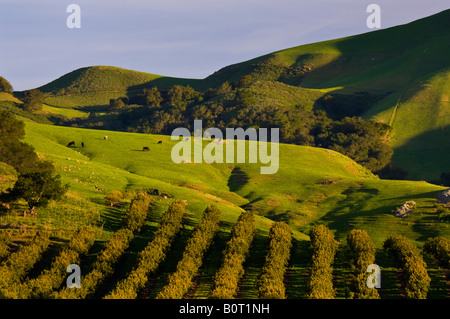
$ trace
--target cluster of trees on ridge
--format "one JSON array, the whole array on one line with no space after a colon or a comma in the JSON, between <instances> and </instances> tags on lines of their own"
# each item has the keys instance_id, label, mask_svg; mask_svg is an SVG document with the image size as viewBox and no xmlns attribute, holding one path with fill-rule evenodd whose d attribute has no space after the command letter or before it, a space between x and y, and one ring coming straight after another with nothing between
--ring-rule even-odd
<instances>
[{"instance_id":1,"label":"cluster of trees on ridge","mask_svg":"<svg viewBox=\"0 0 450 319\"><path fill-rule=\"evenodd\" d=\"M110 100L110 113L104 116L97 116L93 113L86 119L76 119L76 123L59 119L59 124L73 125L90 128L104 128L104 120L115 124L110 129L153 134L170 134L177 127L191 128L194 119L201 119L205 121L204 128L215 127L224 130L228 127L254 127L281 128L280 141L284 143L321 147L335 150L349 157L383 178L396 179L407 179L408 173L402 169L391 165L393 151L388 142L391 127L387 124L364 120L359 116L380 97L371 95L366 92L358 92L350 94L327 93L316 101L314 111L300 106L262 106L255 105L258 93L248 88L261 80L273 82L255 71L252 75L245 75L235 82L224 82L217 88L210 88L200 93L190 86L175 85L167 89L160 89L153 87L142 89L141 93ZM20 97L23 103L20 108L33 113L40 110L46 95L36 89L23 91ZM7 80L0 76L0 92L13 93L13 88ZM450 185L450 172L442 172L440 179L432 182L443 185ZM232 96L231 102L228 96Z\"/></svg>"},{"instance_id":2,"label":"cluster of trees on ridge","mask_svg":"<svg viewBox=\"0 0 450 319\"><path fill-rule=\"evenodd\" d=\"M216 127L223 130L227 127L254 127L281 128L280 142L328 148L341 152L374 172L380 172L389 165L393 153L385 138L390 129L388 125L364 120L356 116L333 119L323 110L306 110L301 107L255 107L255 93L247 87L256 81L251 75L245 75L236 83L225 82L218 89L210 88L203 92L199 92L189 86L175 85L168 89L159 89L155 87L143 89L141 94L110 100L109 115L114 114L114 128L135 132L170 135L176 127L191 127L194 119L201 119L205 122L204 127ZM21 107L26 111L35 112L41 109L45 95L37 89L24 91L21 97L23 103ZM91 116L86 120L78 122L76 126L95 127L95 123L102 123L102 117ZM336 108L337 98L328 97L320 100L324 110ZM12 93L12 87L5 79L1 78L3 91ZM231 102L220 98L229 93L235 94Z\"/></svg>"},{"instance_id":3,"label":"cluster of trees on ridge","mask_svg":"<svg viewBox=\"0 0 450 319\"><path fill-rule=\"evenodd\" d=\"M307 110L301 107L255 107L255 93L246 88L252 81L251 76L245 76L237 83L230 84L226 82L217 89L209 89L204 92L199 92L188 86L176 85L167 90L155 88L144 89L142 94L136 96L119 98L110 100L110 111L118 113L116 120L126 130L135 132L170 135L173 130L178 127L185 127L189 129L195 119L203 119L205 129L209 127L216 127L223 130L228 127L241 127L245 129L251 127L281 128L280 142L302 145L315 146L332 149L350 157L373 172L379 173L389 165L393 152L385 140L391 128L386 124L368 121L356 116L331 119L324 110ZM231 92L235 95L232 102L219 98L224 95ZM334 99L330 99L331 103L335 103Z\"/></svg>"}]
</instances>

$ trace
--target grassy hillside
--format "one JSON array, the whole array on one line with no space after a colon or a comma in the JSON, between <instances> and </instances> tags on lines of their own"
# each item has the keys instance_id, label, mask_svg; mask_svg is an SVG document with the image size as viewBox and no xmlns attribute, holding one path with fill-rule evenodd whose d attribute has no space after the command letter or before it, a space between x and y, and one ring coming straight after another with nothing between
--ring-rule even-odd
<instances>
[{"instance_id":1,"label":"grassy hillside","mask_svg":"<svg viewBox=\"0 0 450 319\"><path fill-rule=\"evenodd\" d=\"M450 9L438 14L404 25L345 38L310 44L279 51L271 54L224 68L203 81L215 87L226 81L237 81L241 76L250 74L254 79L276 81L309 89L325 89L332 94L342 94L350 96L356 92L364 92L383 98L369 102L363 117L389 123L393 126L393 135L391 141L395 153L393 163L409 172L411 179L437 180L440 174L445 171L450 155L442 150L448 149L445 128L449 126L448 104L450 56L446 53L450 50ZM280 97L284 98L285 94L280 91ZM345 104L341 108L348 108Z\"/></svg>"},{"instance_id":2,"label":"grassy hillside","mask_svg":"<svg viewBox=\"0 0 450 319\"><path fill-rule=\"evenodd\" d=\"M228 81L237 81L242 75L250 74L259 79L276 80L311 88L323 88L344 87L348 91L366 89L374 90L387 89L396 89L421 77L437 71L450 65L450 60L446 53L449 47L450 31L450 9L440 13L408 24L349 37L294 47L224 68L204 80L215 85Z\"/></svg>"},{"instance_id":3,"label":"grassy hillside","mask_svg":"<svg viewBox=\"0 0 450 319\"><path fill-rule=\"evenodd\" d=\"M118 233L123 216L137 190L157 190L142 231L134 236L112 264L111 278L97 287L96 297L103 296L136 266L139 255L153 238L162 216L175 198L187 202L184 224L163 261L139 294L139 298L155 298L169 281L169 277L176 269L188 241L207 206L213 204L221 210L220 228L195 277L186 298L207 298L213 286L214 275L222 263L222 254L232 233L232 229L242 212L249 210L256 214L256 231L243 267L245 271L238 284L237 298L258 298L258 282L267 252L270 228L275 221L285 221L293 232L292 254L283 282L288 298L305 298L308 290L311 256L309 232L314 225L325 224L340 243L334 263L333 280L337 298L349 298L352 277L351 252L345 242L351 229L365 229L376 246L376 262L383 270L382 298L403 298L404 279L394 260L383 247L384 241L393 234L404 235L420 248L428 238L439 236L450 238L449 207L436 203L436 196L446 188L420 180L437 180L441 172L450 171L450 118L448 101L450 89L450 9L439 14L405 25L355 36L291 48L227 67L202 80L180 79L106 66L81 68L38 88L47 94L42 109L34 114L21 109L20 92L13 95L0 92L0 107L11 111L25 123L25 141L33 146L40 158L51 160L69 190L62 199L38 210L37 216L23 216L27 204L21 201L0 206L0 227L3 234L12 229L14 243L5 250L16 250L37 229L52 230L52 244L27 276L33 277L49 266L51 260L78 227L88 224L94 226L96 242L88 255L82 258L83 274L90 270L106 242ZM279 166L276 174L261 175L260 168L269 164L249 163L249 152L261 147L259 143L246 141L246 163L173 163L171 156L174 145L191 143L193 138L183 141L172 141L170 136L119 132L126 123L127 114L108 110L109 99L134 96L152 85L166 89L176 85L189 85L198 90L220 87L226 81L233 85L186 101L186 114L177 112L184 106L167 104L155 109L163 117L173 111L178 118L171 125L180 126L182 116L202 114L205 123L225 111L224 120L259 114L283 114L283 119L316 110L325 110L332 119L355 115L390 124L392 132L387 138L394 149L393 164L408 171L412 180L383 180L349 158L337 152L322 148L284 144L269 144L269 149L279 146ZM449 298L446 271L431 255L424 254L431 280L430 298ZM18 175L12 167L0 162L0 192L12 186ZM216 146L214 155L226 157L226 146L234 146L236 141L226 140L216 143L203 138L203 149ZM414 201L417 206L404 218L394 217L394 210L407 201ZM122 191L124 197L122 205L109 206L104 199L112 191ZM101 130L63 126L53 124L82 125L82 118L103 124L87 126L113 129ZM128 111L137 110L138 118L145 121L149 106L132 105ZM243 85L238 83L243 75L251 75L251 81ZM281 113L263 113L271 108ZM306 121L302 115L296 121Z\"/></svg>"},{"instance_id":4,"label":"grassy hillside","mask_svg":"<svg viewBox=\"0 0 450 319\"><path fill-rule=\"evenodd\" d=\"M302 106L308 109L325 109L331 117L350 115L357 115L365 118L388 123L393 127L390 142L394 150L393 165L408 171L410 179L436 181L442 172L449 171L446 167L450 155L441 149L448 149L446 129L449 125L448 102L450 57L447 53L450 49L450 9L437 14L403 25L344 38L294 47L226 67L201 80L174 78L106 66L97 66L78 69L39 88L47 94L45 103L54 109L46 111L63 114L68 112L57 108L73 108L86 114L90 113L105 114L110 99L135 95L145 87L154 86L168 88L176 84L189 85L198 90L217 88L224 82L237 83L243 75L251 75L253 82L246 90L255 97L255 108L275 107L290 108ZM210 107L217 103L233 103L237 90L206 102L199 102L202 107ZM323 97L327 94L337 97L331 110L324 105ZM108 122L107 128L115 127L108 116L102 122ZM77 117L85 114L70 113L67 117ZM427 154L430 160L425 161L423 154Z\"/></svg>"},{"instance_id":5,"label":"grassy hillside","mask_svg":"<svg viewBox=\"0 0 450 319\"><path fill-rule=\"evenodd\" d=\"M78 69L66 74L51 82L38 88L41 91L47 93L46 103L50 105L65 107L77 107L101 105L108 105L110 99L134 94L147 87L156 86L164 88L172 86L176 84L195 86L196 80L167 77L148 73L130 70L109 66L93 66Z\"/></svg>"},{"instance_id":6,"label":"grassy hillside","mask_svg":"<svg viewBox=\"0 0 450 319\"><path fill-rule=\"evenodd\" d=\"M265 232L273 219L287 221L295 230L297 238L305 238L310 226L317 222L323 222L343 236L349 228L360 227L367 229L378 245L392 232L402 233L417 241L422 241L430 234L449 235L448 225L439 221L434 204L436 194L444 188L422 182L380 180L367 170L341 154L324 149L280 144L280 162L278 174L270 175L260 175L260 164L206 164L174 164L171 159L171 151L176 142L165 136L59 127L26 121L26 141L34 146L40 155L55 162L57 170L62 176L64 182L69 183L71 191L74 195L96 204L97 208L104 218L111 213L102 205L105 194L113 190L130 190L142 188L155 188L176 198L189 200L188 210L195 221L209 203L217 204L224 212L224 220L229 222L235 220L242 209L252 209L261 216L260 226ZM398 219L391 214L394 208L413 198L419 207L407 220ZM76 148L70 148L66 146L69 141L76 141ZM150 152L141 151L144 146L149 146ZM160 198L163 207L166 200ZM205 140L204 147L210 142ZM109 137L104 141L104 134ZM82 149L81 142L86 145Z\"/></svg>"},{"instance_id":7,"label":"grassy hillside","mask_svg":"<svg viewBox=\"0 0 450 319\"><path fill-rule=\"evenodd\" d=\"M23 240L30 229L43 228L53 230L53 244L47 255L55 253L79 225L94 224L97 240L92 250L82 261L87 272L104 244L120 228L120 221L135 190L155 188L167 196L153 196L152 209L140 234L135 237L124 255L115 266L113 276L98 288L97 297L103 296L136 265L137 256L150 241L162 214L174 198L187 200L187 219L183 228L156 274L152 275L144 290L140 292L140 298L154 298L168 282L170 274L174 272L194 227L199 221L206 206L213 203L222 210L220 230L211 247L189 293L189 298L207 298L213 283L214 275L221 263L223 250L230 235L230 230L243 210L250 209L256 212L256 234L245 265L245 273L239 284L238 298L258 298L257 284L266 253L269 228L275 220L287 221L293 231L292 257L288 266L286 287L288 298L306 298L310 256L308 246L310 228L316 224L326 224L341 243L335 262L335 282L337 298L348 298L351 269L348 248L344 243L348 232L355 228L367 230L378 249L377 262L383 266L383 298L399 298L402 292L396 266L382 248L384 240L393 234L402 234L421 246L427 238L440 235L448 238L450 234L449 223L441 220L435 197L443 188L423 182L380 180L366 169L339 153L319 148L279 144L280 157L279 170L275 175L260 175L260 164L206 164L176 164L171 161L171 149L178 141L171 141L169 136L70 128L38 123L22 117L26 124L26 141L34 146L40 157L52 160L63 182L70 184L70 189L63 199L39 210L36 217L22 217L19 203L12 208L18 211L0 214L0 227L17 228L25 234L16 238ZM447 298L443 271L431 257L427 257L427 268L433 279L430 298ZM105 195L113 190L123 190L129 194L123 207L111 207L105 204ZM408 200L416 200L417 208L404 219L393 216L392 210ZM15 177L14 171L0 163L0 187L12 182ZM46 256L32 271L37 274L50 264ZM66 147L69 141L75 141L75 148ZM143 146L149 146L150 152L143 152ZM205 139L203 147L211 142Z\"/></svg>"},{"instance_id":8,"label":"grassy hillside","mask_svg":"<svg viewBox=\"0 0 450 319\"><path fill-rule=\"evenodd\" d=\"M450 78L450 68L417 82L403 90L396 101L385 99L381 101L368 113L367 117L390 124L393 128L392 138L391 142L395 151L392 162L408 171L411 179L419 179L438 180L441 173L449 171L448 164L450 160L449 145L450 110L449 106Z\"/></svg>"}]
</instances>

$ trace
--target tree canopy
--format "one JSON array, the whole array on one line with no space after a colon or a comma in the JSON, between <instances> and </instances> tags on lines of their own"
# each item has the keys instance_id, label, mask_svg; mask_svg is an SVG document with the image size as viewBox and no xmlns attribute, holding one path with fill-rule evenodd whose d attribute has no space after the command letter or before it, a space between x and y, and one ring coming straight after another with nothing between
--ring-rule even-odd
<instances>
[{"instance_id":1,"label":"tree canopy","mask_svg":"<svg viewBox=\"0 0 450 319\"><path fill-rule=\"evenodd\" d=\"M24 96L22 99L23 103L24 102L23 106L24 110L31 112L35 112L41 110L42 108L42 104L45 98L45 97L44 93L43 93L37 89L31 89L33 90L28 90L24 92Z\"/></svg>"},{"instance_id":2,"label":"tree canopy","mask_svg":"<svg viewBox=\"0 0 450 319\"><path fill-rule=\"evenodd\" d=\"M0 92L13 93L13 88L9 81L4 78L0 76Z\"/></svg>"},{"instance_id":3,"label":"tree canopy","mask_svg":"<svg viewBox=\"0 0 450 319\"><path fill-rule=\"evenodd\" d=\"M36 207L47 205L50 199L58 199L67 191L67 186L62 186L59 175L54 175L55 168L51 162L39 159L32 146L21 141L25 133L24 128L24 123L18 120L8 111L4 110L0 110L0 161L12 166L19 174L18 179L13 188L8 190L8 193L1 196L8 201L13 201L22 198L27 202L30 209L33 213Z\"/></svg>"}]
</instances>

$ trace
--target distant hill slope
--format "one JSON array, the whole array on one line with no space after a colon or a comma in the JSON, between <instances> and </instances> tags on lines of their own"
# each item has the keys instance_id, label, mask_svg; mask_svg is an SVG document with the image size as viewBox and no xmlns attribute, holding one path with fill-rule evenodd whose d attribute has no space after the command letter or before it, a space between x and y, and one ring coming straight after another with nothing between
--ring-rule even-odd
<instances>
[{"instance_id":1,"label":"distant hill slope","mask_svg":"<svg viewBox=\"0 0 450 319\"><path fill-rule=\"evenodd\" d=\"M249 91L256 96L257 107L264 107L270 103L284 107L296 107L301 104L308 109L322 109L322 99L325 94L344 97L336 103L334 116L356 115L390 124L393 128L390 142L394 149L393 163L397 166L407 170L411 179L437 180L442 172L450 171L447 167L450 157L448 132L450 125L449 107L450 49L450 9L407 24L344 38L299 46L279 51L244 62L228 66L201 80L172 78L112 67L102 66L89 67L76 70L39 88L49 94L45 103L51 106L81 109L85 112L105 111L110 99L135 94L142 88L152 86L169 87L175 84L189 85L198 90L218 87L225 82L236 82L244 75L251 75L253 80L261 84L250 86ZM233 98L232 94L222 99Z\"/></svg>"},{"instance_id":2,"label":"distant hill slope","mask_svg":"<svg viewBox=\"0 0 450 319\"><path fill-rule=\"evenodd\" d=\"M386 89L393 90L419 78L450 66L450 58L447 53L450 46L450 9L435 15L400 26L370 32L354 36L299 46L279 51L254 59L226 67L207 77L204 81L211 85L219 85L225 81L236 81L243 75L250 74L260 80L275 80L310 88L322 88L345 87L348 91L366 89L375 90Z\"/></svg>"},{"instance_id":3,"label":"distant hill slope","mask_svg":"<svg viewBox=\"0 0 450 319\"><path fill-rule=\"evenodd\" d=\"M310 44L279 51L262 57L223 68L204 80L213 85L218 85L225 81L238 80L241 76L250 74L254 79L278 81L305 88L318 89L326 89L332 94L353 94L357 92L365 92L381 97L366 109L362 117L391 124L393 128L391 143L394 149L393 164L407 170L411 179L438 180L441 173L449 171L450 153L449 140L450 118L449 114L450 74L450 9L438 14L403 25L345 38Z\"/></svg>"},{"instance_id":4,"label":"distant hill slope","mask_svg":"<svg viewBox=\"0 0 450 319\"><path fill-rule=\"evenodd\" d=\"M38 88L49 95L45 101L51 105L71 107L108 104L110 98L115 98L141 91L144 88L155 86L164 88L172 86L176 84L196 86L197 80L168 77L110 66L92 66L78 69L66 74L55 80Z\"/></svg>"}]
</instances>

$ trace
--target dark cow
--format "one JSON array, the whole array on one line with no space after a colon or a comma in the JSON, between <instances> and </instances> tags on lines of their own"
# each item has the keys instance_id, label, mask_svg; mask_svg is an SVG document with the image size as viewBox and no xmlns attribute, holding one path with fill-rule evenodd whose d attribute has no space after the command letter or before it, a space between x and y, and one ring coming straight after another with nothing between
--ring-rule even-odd
<instances>
[{"instance_id":1,"label":"dark cow","mask_svg":"<svg viewBox=\"0 0 450 319\"><path fill-rule=\"evenodd\" d=\"M162 141L158 141L157 145L158 144L162 144Z\"/></svg>"},{"instance_id":2,"label":"dark cow","mask_svg":"<svg viewBox=\"0 0 450 319\"><path fill-rule=\"evenodd\" d=\"M84 146L84 142L81 143L82 148L84 148L85 144Z\"/></svg>"},{"instance_id":3,"label":"dark cow","mask_svg":"<svg viewBox=\"0 0 450 319\"><path fill-rule=\"evenodd\" d=\"M149 151L150 150L149 147L143 147L143 151Z\"/></svg>"},{"instance_id":4,"label":"dark cow","mask_svg":"<svg viewBox=\"0 0 450 319\"><path fill-rule=\"evenodd\" d=\"M67 147L71 147L75 146L75 143L76 142L72 141L68 143Z\"/></svg>"}]
</instances>

